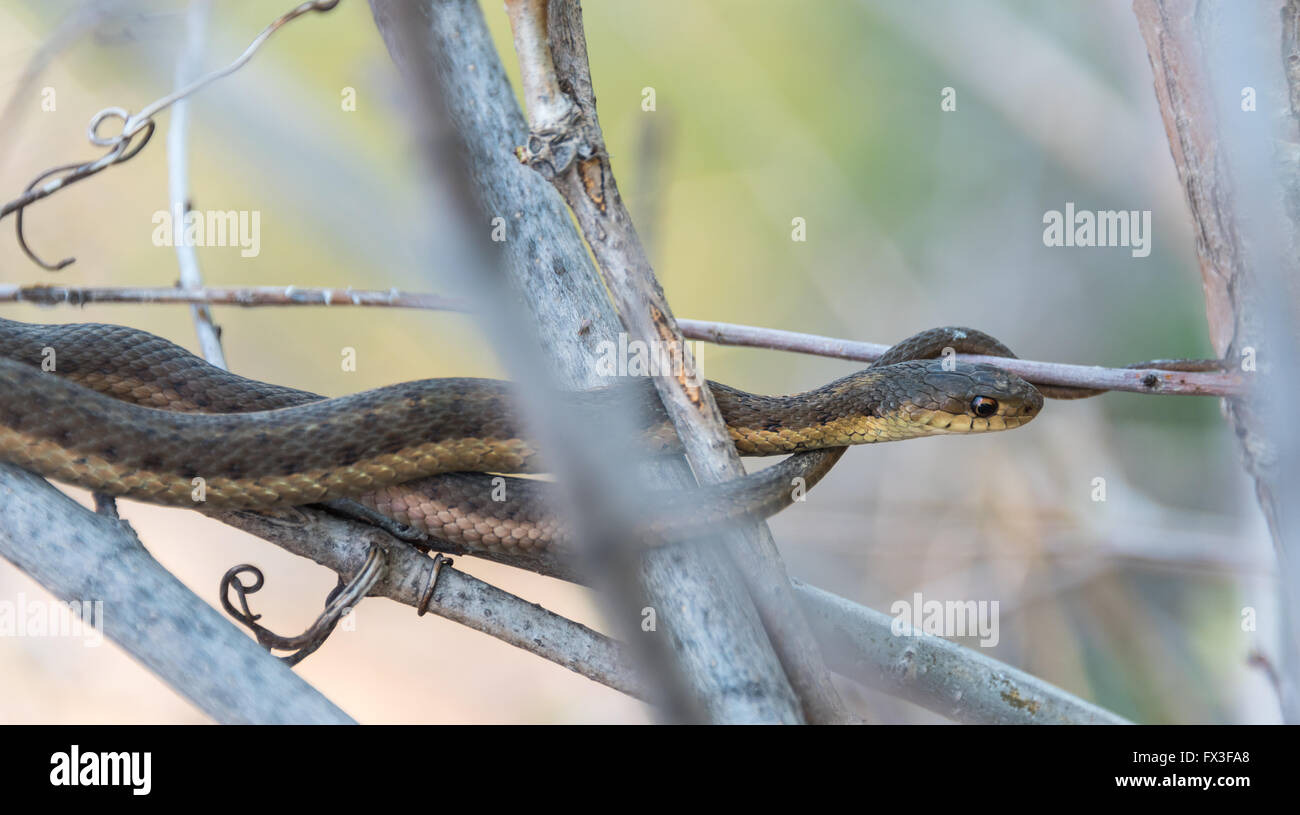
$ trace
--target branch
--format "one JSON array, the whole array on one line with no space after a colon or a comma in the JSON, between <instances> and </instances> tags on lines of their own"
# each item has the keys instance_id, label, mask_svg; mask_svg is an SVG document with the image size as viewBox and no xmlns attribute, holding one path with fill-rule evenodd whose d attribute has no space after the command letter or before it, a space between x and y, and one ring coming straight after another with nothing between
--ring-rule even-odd
<instances>
[{"instance_id":1,"label":"branch","mask_svg":"<svg viewBox=\"0 0 1300 815\"><path fill-rule=\"evenodd\" d=\"M832 667L839 673L882 690L903 697L959 722L986 724L1127 724L1125 719L1074 696L1038 678L975 651L934 636L901 636L893 633L893 618L796 580L794 587Z\"/></svg>"},{"instance_id":2,"label":"branch","mask_svg":"<svg viewBox=\"0 0 1300 815\"><path fill-rule=\"evenodd\" d=\"M328 701L185 588L148 555L127 525L90 513L34 475L0 465L0 552L65 600L103 599L110 612L104 615L105 633L219 722L293 722L347 720ZM892 635L890 617L796 581L795 588L827 653L846 654L833 666L846 676L907 698L942 715L985 724L1022 719L1025 723L1087 722L1107 715L1074 696L976 652L931 636L902 640ZM538 655L600 683L643 700L652 696L633 668L625 648L602 635L454 569L443 568L428 610ZM300 508L265 514L239 512L215 513L215 518L346 576L357 572L372 542L385 547L390 568L372 593L417 608L431 569L430 561L373 528ZM987 686L1010 697L994 696L962 711L954 710L954 697L973 698L975 688ZM941 658L942 671L900 672L900 645L906 645L916 664L934 665ZM176 649L179 642L195 643L194 649Z\"/></svg>"},{"instance_id":3,"label":"branch","mask_svg":"<svg viewBox=\"0 0 1300 815\"><path fill-rule=\"evenodd\" d=\"M191 289L172 287L92 287L0 284L0 302L21 302L45 305L83 305L111 303L180 304L214 304L246 307L265 306L350 306L392 307L464 312L470 310L466 300L429 294L402 292L395 289L386 291L300 287L296 286L206 287Z\"/></svg>"},{"instance_id":4,"label":"branch","mask_svg":"<svg viewBox=\"0 0 1300 815\"><path fill-rule=\"evenodd\" d=\"M202 288L202 277L195 248L185 237L187 215L191 208L191 194L189 182L188 143L190 103L189 98L181 98L174 105L167 138L167 152L169 187L169 209L173 219L173 239L180 272L180 287L191 290ZM190 85L199 74L211 7L211 0L191 0L186 19L186 44L177 59L174 86L177 92ZM210 308L205 304L192 304L191 312L203 357L210 363L223 369L227 367L220 340L220 329L215 325Z\"/></svg>"},{"instance_id":5,"label":"branch","mask_svg":"<svg viewBox=\"0 0 1300 815\"><path fill-rule=\"evenodd\" d=\"M102 632L207 714L222 723L351 723L351 718L279 661L272 658L252 639L189 590L149 555L128 524L90 512L34 474L0 463L0 553L64 601L102 601Z\"/></svg>"},{"instance_id":6,"label":"branch","mask_svg":"<svg viewBox=\"0 0 1300 815\"><path fill-rule=\"evenodd\" d=\"M443 567L427 611L462 624L554 662L602 684L646 701L652 697L622 645L576 622L567 619L451 567ZM387 534L371 526L303 507L270 513L236 512L214 513L215 519L268 540L295 554L310 559L346 577L358 572L372 544L383 547L387 556L387 572L371 593L418 609L430 578L434 561L405 545L397 545Z\"/></svg>"},{"instance_id":7,"label":"branch","mask_svg":"<svg viewBox=\"0 0 1300 815\"><path fill-rule=\"evenodd\" d=\"M469 312L469 303L463 299L411 292L299 287L243 287L184 290L171 287L96 287L26 286L0 284L0 302L23 302L40 304L141 303L173 304L202 303L244 306L367 306ZM1018 375L1035 384L1091 388L1157 395L1239 396L1245 393L1248 382L1240 372L1190 372L1151 368L1116 368L961 354L959 359L987 364ZM683 337L721 345L771 349L862 362L874 362L891 346L887 345L741 324L685 319L677 320ZM589 320L579 320L578 334L589 334Z\"/></svg>"},{"instance_id":8,"label":"branch","mask_svg":"<svg viewBox=\"0 0 1300 815\"><path fill-rule=\"evenodd\" d=\"M1110 368L977 355L958 354L957 358L970 362L986 364L1018 375L1034 384L1067 386L1163 395L1201 395L1220 396L1241 394L1247 388L1242 376L1232 372L1189 372L1152 368ZM723 345L766 348L844 359L870 362L879 358L891 346L781 330L715 322L681 320L686 336Z\"/></svg>"},{"instance_id":9,"label":"branch","mask_svg":"<svg viewBox=\"0 0 1300 815\"><path fill-rule=\"evenodd\" d=\"M794 590L811 621L820 646L832 656L834 669L843 675L883 691L902 696L938 714L969 723L1077 724L1121 723L1125 720L1005 663L931 635L901 638L892 633L892 617L795 580ZM652 696L632 666L626 647L585 627L532 605L452 568L443 568L430 610L548 659L600 683L646 701ZM372 541L386 546L390 541L375 529L324 514L294 509L268 516L252 513L221 513L215 517L343 574L353 574L361 565ZM416 607L428 577L429 561L406 547L390 547L388 577L375 587L374 593ZM522 568L531 568L527 558L504 556L496 560Z\"/></svg>"}]
</instances>

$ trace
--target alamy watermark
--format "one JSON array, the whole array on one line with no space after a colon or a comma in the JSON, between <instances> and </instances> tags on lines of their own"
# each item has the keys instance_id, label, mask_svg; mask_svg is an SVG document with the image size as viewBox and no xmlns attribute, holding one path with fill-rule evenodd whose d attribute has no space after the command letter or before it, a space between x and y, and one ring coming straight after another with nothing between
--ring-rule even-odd
<instances>
[{"instance_id":1,"label":"alamy watermark","mask_svg":"<svg viewBox=\"0 0 1300 815\"><path fill-rule=\"evenodd\" d=\"M1064 213L1058 210L1050 210L1043 215L1043 222L1046 226L1043 235L1044 245L1050 247L1131 247L1132 257L1147 257L1151 251L1151 210L1094 211L1076 210L1073 202L1067 202Z\"/></svg>"},{"instance_id":2,"label":"alamy watermark","mask_svg":"<svg viewBox=\"0 0 1300 815\"><path fill-rule=\"evenodd\" d=\"M627 333L620 332L617 343L607 340L597 343L596 375L604 377L645 376L672 376L698 387L703 381L701 374L703 345L697 342L653 341L629 340Z\"/></svg>"},{"instance_id":3,"label":"alamy watermark","mask_svg":"<svg viewBox=\"0 0 1300 815\"><path fill-rule=\"evenodd\" d=\"M173 247L177 245L200 247L239 247L241 256L245 258L255 257L260 254L260 210L237 210L191 210L183 213L179 206L169 210L157 210L151 219L153 224L152 243L159 247Z\"/></svg>"},{"instance_id":4,"label":"alamy watermark","mask_svg":"<svg viewBox=\"0 0 1300 815\"><path fill-rule=\"evenodd\" d=\"M898 599L889 608L894 617L890 631L896 636L920 636L927 634L944 637L958 637L979 636L981 647L995 647L1000 640L999 627L999 601L948 601L924 600L921 592L915 592L911 601Z\"/></svg>"},{"instance_id":5,"label":"alamy watermark","mask_svg":"<svg viewBox=\"0 0 1300 815\"><path fill-rule=\"evenodd\" d=\"M151 791L151 752L118 752L82 751L79 745L73 744L69 750L52 753L50 760L51 768L49 779L51 786L116 786L129 787L136 796L148 795Z\"/></svg>"},{"instance_id":6,"label":"alamy watermark","mask_svg":"<svg viewBox=\"0 0 1300 815\"><path fill-rule=\"evenodd\" d=\"M68 602L34 598L29 600L25 593L19 592L14 600L0 600L0 637L58 637L82 639L85 647L96 647L103 643L103 600Z\"/></svg>"}]
</instances>

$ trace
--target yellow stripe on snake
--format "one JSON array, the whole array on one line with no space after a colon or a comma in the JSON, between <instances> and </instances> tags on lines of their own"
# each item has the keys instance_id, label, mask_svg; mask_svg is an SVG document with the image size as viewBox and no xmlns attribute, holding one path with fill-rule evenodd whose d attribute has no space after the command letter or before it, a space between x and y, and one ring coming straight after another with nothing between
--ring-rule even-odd
<instances>
[{"instance_id":1,"label":"yellow stripe on snake","mask_svg":"<svg viewBox=\"0 0 1300 815\"><path fill-rule=\"evenodd\" d=\"M510 478L505 501L492 501L492 474L542 472L540 454L525 434L511 383L484 379L435 379L400 384L331 399L230 374L153 334L121 326L92 324L38 325L0 319L0 458L52 479L107 494L160 504L209 510L274 508L349 498L470 553L559 550L569 543L563 523L550 514L546 483ZM1011 429L1030 421L1042 407L1042 394L1024 379L989 366L934 358L943 350L1013 357L999 341L974 329L944 328L926 331L900 343L870 367L811 391L791 396L761 396L709 382L732 438L741 455L796 453L781 464L724 485L702 489L691 510L709 522L770 515L790 503L790 475L803 475L810 489L849 445L951 433L973 433ZM648 380L640 379L641 394L649 420L644 440L650 451L671 451L675 436ZM573 396L593 410L606 400L601 390ZM196 483L203 486L204 503L195 502Z\"/></svg>"}]
</instances>

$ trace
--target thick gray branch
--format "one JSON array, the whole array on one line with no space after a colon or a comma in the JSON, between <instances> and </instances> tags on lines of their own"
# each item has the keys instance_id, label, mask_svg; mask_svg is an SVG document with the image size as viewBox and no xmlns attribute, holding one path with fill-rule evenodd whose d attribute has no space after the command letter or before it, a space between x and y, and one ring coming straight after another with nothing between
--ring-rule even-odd
<instances>
[{"instance_id":1,"label":"thick gray branch","mask_svg":"<svg viewBox=\"0 0 1300 815\"><path fill-rule=\"evenodd\" d=\"M64 601L103 601L103 633L219 723L352 723L349 717L279 661L271 658L254 640L192 593L148 554L127 524L90 512L36 476L6 464L0 464L0 553Z\"/></svg>"},{"instance_id":2,"label":"thick gray branch","mask_svg":"<svg viewBox=\"0 0 1300 815\"><path fill-rule=\"evenodd\" d=\"M794 579L795 590L830 664L837 672L868 685L908 699L942 715L964 723L997 724L1127 724L1127 720L1072 695L1018 669L941 638L927 635L902 637L892 632L893 618Z\"/></svg>"}]
</instances>

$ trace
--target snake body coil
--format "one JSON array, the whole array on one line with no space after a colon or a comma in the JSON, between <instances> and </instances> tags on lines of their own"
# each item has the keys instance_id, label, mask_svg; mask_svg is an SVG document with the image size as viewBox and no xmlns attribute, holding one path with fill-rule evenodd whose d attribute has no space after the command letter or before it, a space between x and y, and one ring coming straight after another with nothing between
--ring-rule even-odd
<instances>
[{"instance_id":1,"label":"snake body coil","mask_svg":"<svg viewBox=\"0 0 1300 815\"><path fill-rule=\"evenodd\" d=\"M444 540L474 549L547 548L563 543L563 527L547 514L539 497L545 485L520 479L512 480L513 502L491 502L484 473L530 473L543 471L539 453L524 433L511 384L486 379L439 379L404 383L333 399L239 377L216 368L167 341L139 330L107 325L33 325L0 319L0 458L54 479L101 492L160 504L215 509L265 509L351 497ZM945 346L968 352L1011 355L997 340L970 329L933 329L899 344L872 367L814 390L793 396L761 396L710 382L737 451L749 455L824 451L793 461L815 480L834 462L843 446L937 434L1007 430L1031 420L1042 406L1042 395L1023 379L987 366L928 359ZM750 486L704 490L718 517L770 514L789 502ZM647 380L637 380L649 422L643 442L652 450L670 449L675 436ZM573 394L575 409L598 410L611 399L607 391Z\"/></svg>"}]
</instances>

